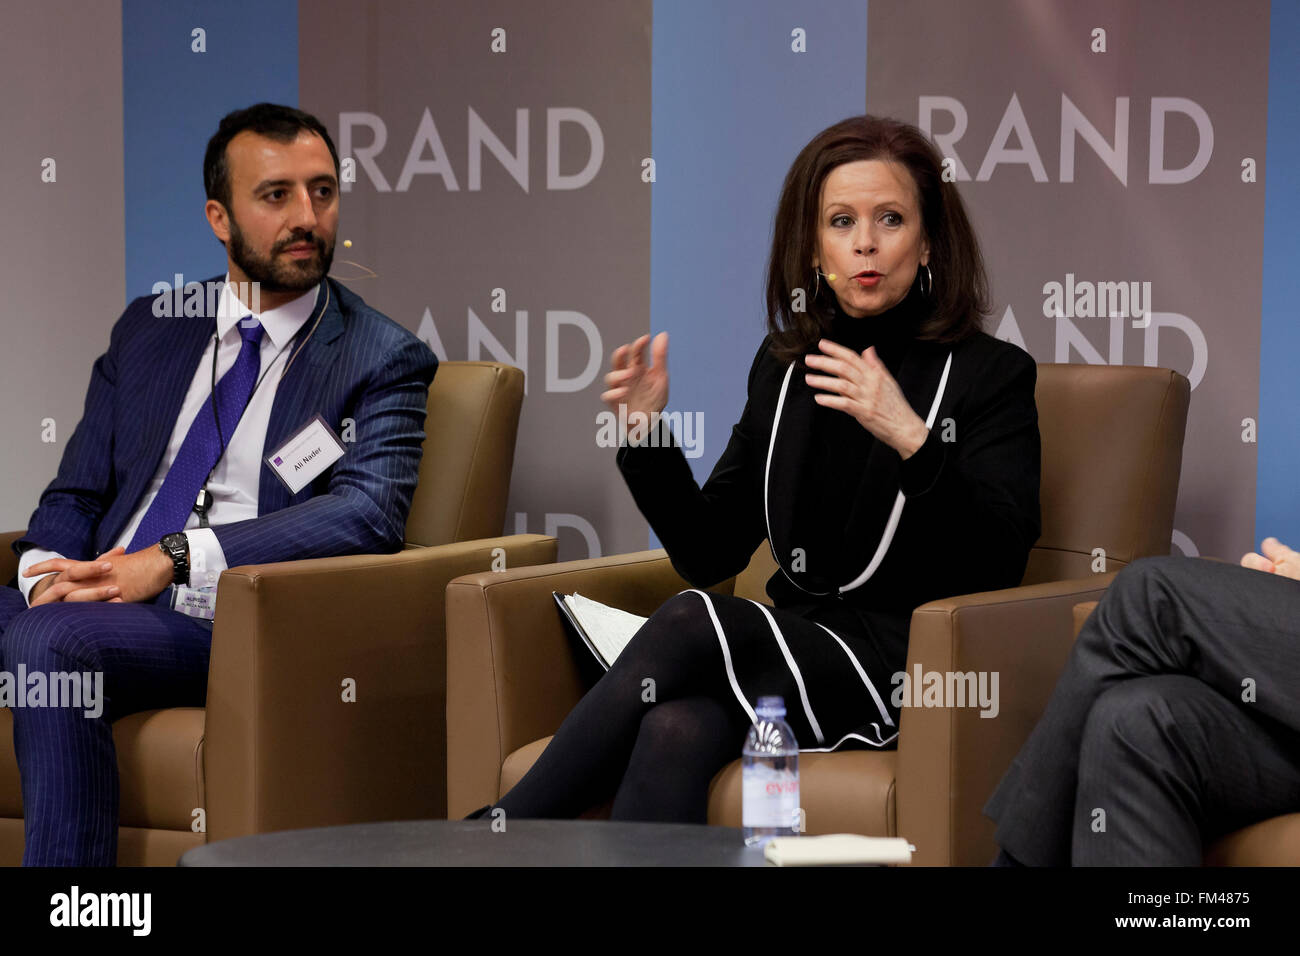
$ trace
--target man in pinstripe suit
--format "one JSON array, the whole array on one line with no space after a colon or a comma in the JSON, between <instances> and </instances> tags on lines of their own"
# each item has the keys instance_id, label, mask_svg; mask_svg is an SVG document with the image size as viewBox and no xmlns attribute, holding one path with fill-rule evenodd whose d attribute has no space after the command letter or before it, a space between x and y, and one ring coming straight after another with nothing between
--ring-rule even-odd
<instances>
[{"instance_id":1,"label":"man in pinstripe suit","mask_svg":"<svg viewBox=\"0 0 1300 956\"><path fill-rule=\"evenodd\" d=\"M109 349L94 365L82 418L15 551L21 554L17 587L0 587L0 668L10 674L102 674L102 714L66 706L15 706L12 710L25 816L25 865L112 865L116 862L119 796L111 721L137 710L204 703L216 583L225 567L347 554L399 551L422 452L427 393L438 363L428 346L328 277L338 221L338 156L326 129L313 116L290 108L262 103L225 116L208 146L204 169L209 225L227 250L228 270L215 311L208 302L177 316L169 307L172 291L133 300L111 331ZM295 491L263 459L285 446L318 416L345 440L324 442L343 455Z\"/></svg>"}]
</instances>

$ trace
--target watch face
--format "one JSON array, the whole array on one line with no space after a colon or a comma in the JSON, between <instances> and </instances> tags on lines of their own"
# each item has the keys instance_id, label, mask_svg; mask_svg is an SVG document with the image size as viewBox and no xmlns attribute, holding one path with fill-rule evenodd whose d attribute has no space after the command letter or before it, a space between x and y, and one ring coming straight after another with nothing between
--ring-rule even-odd
<instances>
[{"instance_id":1,"label":"watch face","mask_svg":"<svg viewBox=\"0 0 1300 956\"><path fill-rule=\"evenodd\" d=\"M160 540L159 545L172 559L174 566L173 584L182 584L188 582L188 541L184 533L170 533Z\"/></svg>"}]
</instances>

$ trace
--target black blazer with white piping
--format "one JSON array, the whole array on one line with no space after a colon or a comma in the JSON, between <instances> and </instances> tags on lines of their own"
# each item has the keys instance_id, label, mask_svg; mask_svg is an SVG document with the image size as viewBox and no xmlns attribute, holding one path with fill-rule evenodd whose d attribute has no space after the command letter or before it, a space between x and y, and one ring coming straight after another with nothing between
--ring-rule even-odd
<instances>
[{"instance_id":1,"label":"black blazer with white piping","mask_svg":"<svg viewBox=\"0 0 1300 956\"><path fill-rule=\"evenodd\" d=\"M709 587L741 571L765 537L780 567L766 587L777 608L845 601L859 609L905 613L934 598L1019 585L1040 527L1039 494L1040 442L1034 398L1037 365L1024 350L980 332L952 345L921 341L910 334L915 324L852 319L839 313L828 336L858 351L871 344L930 433L924 445L907 460L845 413L816 404L803 361L781 362L771 352L771 336L763 340L749 372L747 403L724 451L702 489L695 481L681 449L662 441L620 448L617 461L636 502L665 547L676 570L695 587Z\"/></svg>"}]
</instances>

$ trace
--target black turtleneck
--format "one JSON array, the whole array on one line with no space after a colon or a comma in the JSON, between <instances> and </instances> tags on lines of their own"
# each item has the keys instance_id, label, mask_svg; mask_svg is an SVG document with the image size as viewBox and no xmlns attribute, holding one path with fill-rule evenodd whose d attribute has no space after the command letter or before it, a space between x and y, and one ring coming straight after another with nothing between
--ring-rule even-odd
<instances>
[{"instance_id":1,"label":"black turtleneck","mask_svg":"<svg viewBox=\"0 0 1300 956\"><path fill-rule=\"evenodd\" d=\"M798 528L806 529L810 551L814 548L838 562L844 557L846 519L858 497L868 457L877 439L849 413L818 404L813 412L811 440L808 445L805 466L816 479L822 493L791 502ZM914 336L920 313L919 293L914 291L900 303L880 315L858 318L850 316L837 305L828 339L859 353L874 345L890 373L896 376L903 352ZM803 375L811 371L801 364L794 374Z\"/></svg>"},{"instance_id":2,"label":"black turtleneck","mask_svg":"<svg viewBox=\"0 0 1300 956\"><path fill-rule=\"evenodd\" d=\"M831 323L831 333L828 337L840 344L859 352L875 344L879 351L912 340L925 313L924 299L914 287L901 302L879 315L856 318L845 313L837 299Z\"/></svg>"}]
</instances>

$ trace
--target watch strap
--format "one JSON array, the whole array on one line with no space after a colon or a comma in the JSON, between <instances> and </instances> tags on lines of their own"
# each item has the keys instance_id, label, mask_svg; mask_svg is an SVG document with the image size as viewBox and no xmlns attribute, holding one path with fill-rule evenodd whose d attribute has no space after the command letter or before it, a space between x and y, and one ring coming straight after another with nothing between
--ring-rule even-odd
<instances>
[{"instance_id":1,"label":"watch strap","mask_svg":"<svg viewBox=\"0 0 1300 956\"><path fill-rule=\"evenodd\" d=\"M188 584L190 567L188 537L182 532L167 534L159 541L159 548L173 560L173 574L172 585L183 585Z\"/></svg>"}]
</instances>

